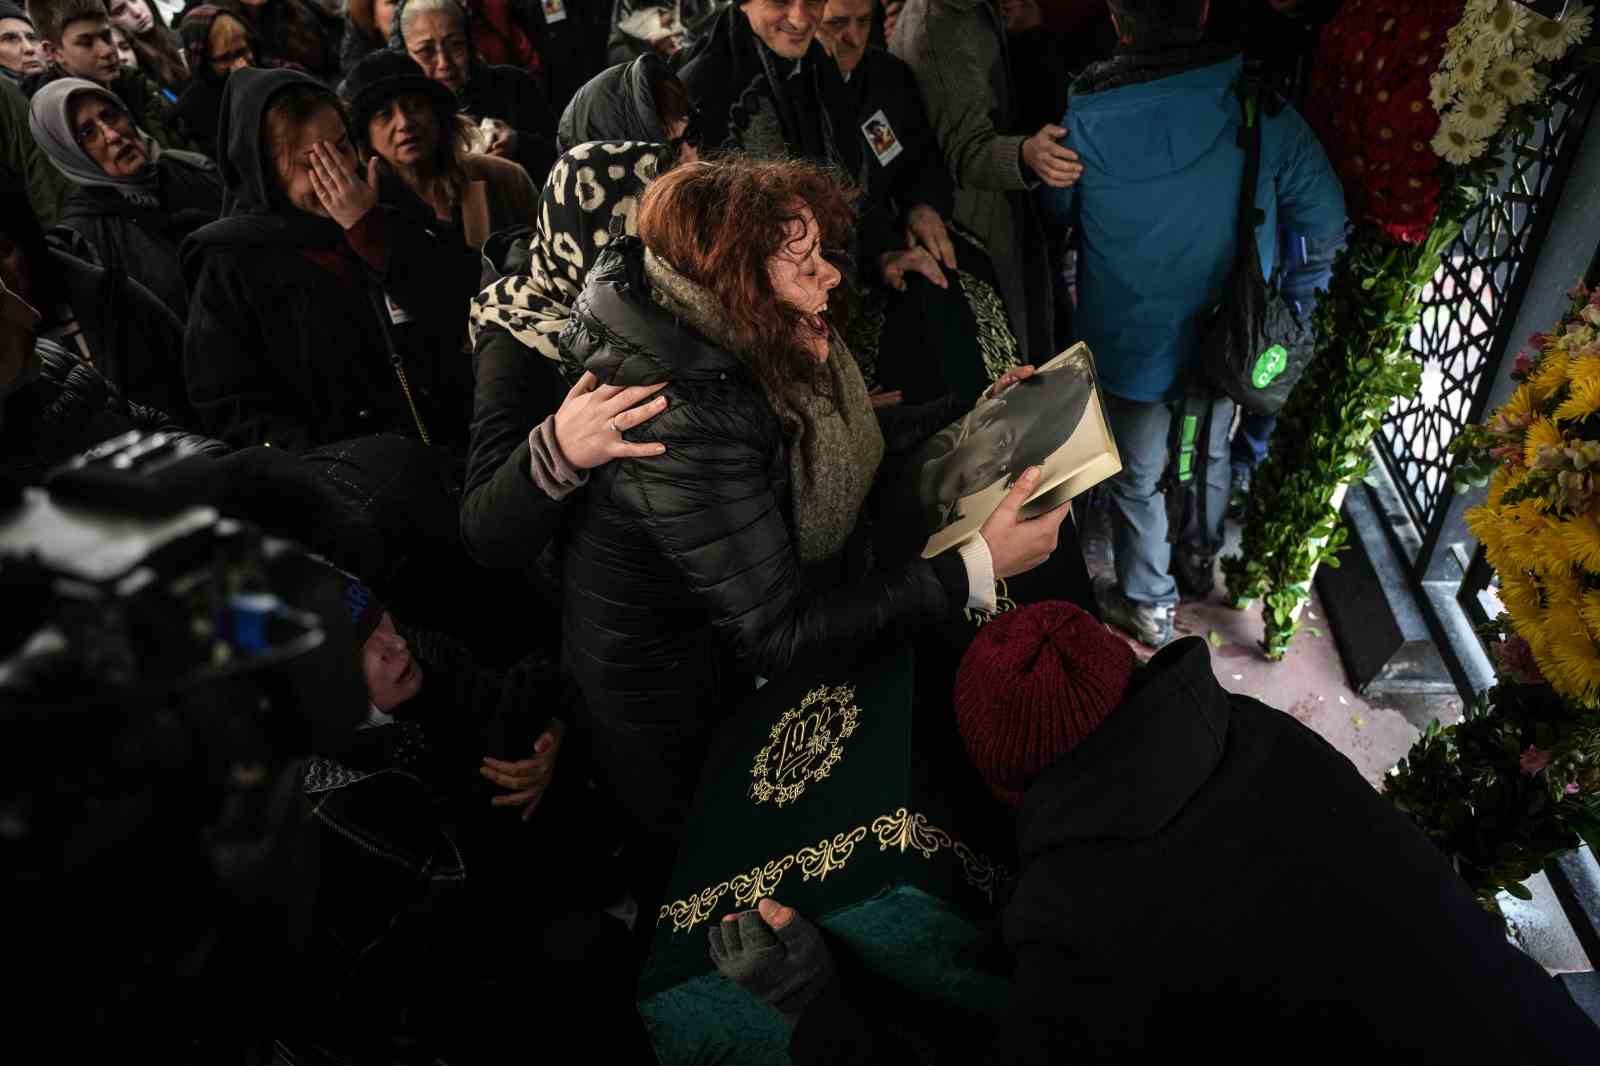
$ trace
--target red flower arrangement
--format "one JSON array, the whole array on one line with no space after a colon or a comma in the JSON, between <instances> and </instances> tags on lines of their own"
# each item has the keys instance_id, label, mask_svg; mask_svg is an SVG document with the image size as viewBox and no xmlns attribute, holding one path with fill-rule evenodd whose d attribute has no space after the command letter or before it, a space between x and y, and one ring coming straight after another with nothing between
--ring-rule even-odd
<instances>
[{"instance_id":1,"label":"red flower arrangement","mask_svg":"<svg viewBox=\"0 0 1600 1066\"><path fill-rule=\"evenodd\" d=\"M1462 18L1465 0L1349 0L1323 30L1305 113L1345 183L1347 210L1353 219L1369 219L1395 240L1411 244L1422 243L1438 212L1440 161L1430 145L1440 120L1429 99L1429 77L1439 66L1449 30Z\"/></svg>"}]
</instances>

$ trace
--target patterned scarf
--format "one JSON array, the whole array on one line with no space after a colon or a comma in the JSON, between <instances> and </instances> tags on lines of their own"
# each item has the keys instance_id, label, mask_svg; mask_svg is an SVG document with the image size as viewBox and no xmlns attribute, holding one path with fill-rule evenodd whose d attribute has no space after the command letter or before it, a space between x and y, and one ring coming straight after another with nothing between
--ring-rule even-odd
<instances>
[{"instance_id":1,"label":"patterned scarf","mask_svg":"<svg viewBox=\"0 0 1600 1066\"><path fill-rule=\"evenodd\" d=\"M800 559L810 565L837 555L856 526L861 507L873 483L886 446L860 370L843 339L830 330L829 354L823 368L830 378L830 396L821 396L807 383L796 383L781 394L767 393L788 440L793 522ZM677 272L667 263L646 249L645 268L653 301L718 345L738 352L725 326L725 312L713 293Z\"/></svg>"},{"instance_id":2,"label":"patterned scarf","mask_svg":"<svg viewBox=\"0 0 1600 1066\"><path fill-rule=\"evenodd\" d=\"M527 274L511 274L491 284L472 301L468 327L474 345L483 326L501 327L534 352L561 364L563 375L574 382L583 369L560 351L557 341L595 260L616 235L636 235L636 213L644 189L656 176L669 151L667 146L634 142L593 142L573 148L554 164L541 196L537 224L531 238Z\"/></svg>"}]
</instances>

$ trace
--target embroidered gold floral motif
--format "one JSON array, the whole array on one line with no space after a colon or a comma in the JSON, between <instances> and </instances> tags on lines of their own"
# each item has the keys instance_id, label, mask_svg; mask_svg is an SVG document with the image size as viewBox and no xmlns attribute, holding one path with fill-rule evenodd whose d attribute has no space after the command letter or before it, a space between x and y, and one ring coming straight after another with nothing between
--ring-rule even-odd
<instances>
[{"instance_id":1,"label":"embroidered gold floral motif","mask_svg":"<svg viewBox=\"0 0 1600 1066\"><path fill-rule=\"evenodd\" d=\"M687 898L660 907L657 924L670 918L674 934L687 931L711 918L721 897L732 887L734 906L748 908L777 888L787 870L798 862L805 880L819 879L845 868L857 844L867 836L868 827L860 826L773 860ZM930 860L939 852L948 848L961 863L966 881L987 900L993 903L1000 883L1007 877L1005 870L927 821L925 816L900 807L894 814L874 818L871 831L878 837L881 852L895 846L901 853L912 849Z\"/></svg>"},{"instance_id":2,"label":"embroidered gold floral motif","mask_svg":"<svg viewBox=\"0 0 1600 1066\"><path fill-rule=\"evenodd\" d=\"M905 808L898 808L894 815L881 816L873 821L871 828L879 840L880 851L896 846L903 853L909 847L919 851L927 858L931 858L940 848L952 845L951 837L942 830L927 824L925 816L919 813L908 813Z\"/></svg>"},{"instance_id":3,"label":"embroidered gold floral motif","mask_svg":"<svg viewBox=\"0 0 1600 1066\"><path fill-rule=\"evenodd\" d=\"M733 877L730 881L734 903L744 907L752 907L762 898L771 895L781 881L784 874L795 862L795 856L790 855L768 862L763 866L753 867L748 873Z\"/></svg>"},{"instance_id":4,"label":"embroidered gold floral motif","mask_svg":"<svg viewBox=\"0 0 1600 1066\"><path fill-rule=\"evenodd\" d=\"M831 840L824 838L815 846L800 849L795 855L801 865L804 881L815 877L823 881L829 873L843 868L852 855L855 844L865 837L867 831L865 827L857 827L853 830L835 835Z\"/></svg>"},{"instance_id":5,"label":"embroidered gold floral motif","mask_svg":"<svg viewBox=\"0 0 1600 1066\"><path fill-rule=\"evenodd\" d=\"M858 725L861 709L856 703L854 687L849 685L818 686L807 694L798 706L785 711L770 731L768 744L756 754L751 771L753 781L749 795L759 804L771 799L780 807L799 798L810 783L824 780L843 756L843 740L853 735Z\"/></svg>"},{"instance_id":6,"label":"embroidered gold floral motif","mask_svg":"<svg viewBox=\"0 0 1600 1066\"><path fill-rule=\"evenodd\" d=\"M977 627L981 627L1000 615L1016 608L1017 604L1009 595L1007 584L1004 579L997 579L995 584L996 594L996 608L993 612L978 608L966 608L964 612L966 619Z\"/></svg>"},{"instance_id":7,"label":"embroidered gold floral motif","mask_svg":"<svg viewBox=\"0 0 1600 1066\"><path fill-rule=\"evenodd\" d=\"M709 918L721 897L729 889L729 882L724 881L703 890L699 893L686 899L677 901L662 907L658 915L658 923L663 918L671 917L674 932L686 931Z\"/></svg>"}]
</instances>

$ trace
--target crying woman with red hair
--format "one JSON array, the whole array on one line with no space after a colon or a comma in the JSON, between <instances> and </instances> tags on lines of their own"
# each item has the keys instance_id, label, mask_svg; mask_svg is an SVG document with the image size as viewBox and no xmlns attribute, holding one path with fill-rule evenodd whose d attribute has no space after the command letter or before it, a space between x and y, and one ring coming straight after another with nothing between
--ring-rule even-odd
<instances>
[{"instance_id":1,"label":"crying woman with red hair","mask_svg":"<svg viewBox=\"0 0 1600 1066\"><path fill-rule=\"evenodd\" d=\"M824 169L798 162L733 159L679 166L649 185L638 214L638 237L614 240L592 270L561 341L565 353L611 386L664 384L665 411L624 433L626 440L665 446L661 455L613 462L593 470L564 541L564 644L587 704L598 773L638 830L663 845L676 836L712 729L764 677L777 676L801 659L850 653L883 633L949 620L970 606L993 606L995 580L1033 568L1052 552L1065 509L1024 521L1014 505L1000 508L976 542L933 558L870 566L858 520L883 458L940 428L910 416L880 423L857 365L835 326L841 274L835 251L849 244L853 194ZM1015 503L1037 482L1024 476Z\"/></svg>"}]
</instances>

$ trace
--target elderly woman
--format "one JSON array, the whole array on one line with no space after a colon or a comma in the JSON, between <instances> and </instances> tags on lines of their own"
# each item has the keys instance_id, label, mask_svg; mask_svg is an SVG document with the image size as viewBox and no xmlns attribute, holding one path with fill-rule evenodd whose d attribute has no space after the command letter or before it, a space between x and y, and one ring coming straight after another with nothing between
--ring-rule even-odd
<instances>
[{"instance_id":1,"label":"elderly woman","mask_svg":"<svg viewBox=\"0 0 1600 1066\"><path fill-rule=\"evenodd\" d=\"M477 280L477 258L452 234L439 235L431 214L396 182L379 191L380 163L375 158L361 174L344 112L333 92L298 72L245 69L232 73L225 89L221 127L222 173L235 209L233 215L195 233L184 251L186 268L195 278L184 356L191 400L210 432L237 445L268 443L297 451L358 436L390 432L436 445L464 444L470 390L467 362L461 353L466 309Z\"/></svg>"},{"instance_id":2,"label":"elderly woman","mask_svg":"<svg viewBox=\"0 0 1600 1066\"><path fill-rule=\"evenodd\" d=\"M356 64L343 86L357 144L365 154L378 157L442 221L454 227L471 249L479 250L492 232L533 223L538 194L524 168L509 160L465 152L453 95L438 83L426 77L416 63L403 54L381 50Z\"/></svg>"},{"instance_id":3,"label":"elderly woman","mask_svg":"<svg viewBox=\"0 0 1600 1066\"><path fill-rule=\"evenodd\" d=\"M396 7L390 47L411 56L429 77L454 94L459 111L481 125L487 140L487 153L520 162L536 185L543 182L557 154L554 139L556 118L536 78L524 68L485 62L475 40L470 15L458 0L400 0Z\"/></svg>"},{"instance_id":4,"label":"elderly woman","mask_svg":"<svg viewBox=\"0 0 1600 1066\"><path fill-rule=\"evenodd\" d=\"M180 244L191 231L219 217L223 191L214 166L202 155L163 148L136 127L116 95L84 79L64 78L40 88L30 104L30 129L41 149L73 186L62 204L60 222L86 237L108 269L122 272L149 288L181 319L188 317L188 292L179 261Z\"/></svg>"},{"instance_id":5,"label":"elderly woman","mask_svg":"<svg viewBox=\"0 0 1600 1066\"><path fill-rule=\"evenodd\" d=\"M856 527L887 444L852 356L828 323L829 298L841 276L823 252L848 243L851 214L846 192L821 168L795 161L734 160L681 166L650 185L638 212L639 237L613 240L592 271L560 344L608 385L634 387L665 383L663 412L623 435L629 443L665 447L656 457L620 459L595 469L565 533L565 657L586 697L598 774L648 841L677 836L712 729L764 677L778 676L804 657L845 654L890 631L953 620L970 606L993 608L996 580L1030 570L1050 556L1066 508L1026 521L1017 511L1039 478L1030 470L972 542L942 555L872 570Z\"/></svg>"}]
</instances>

